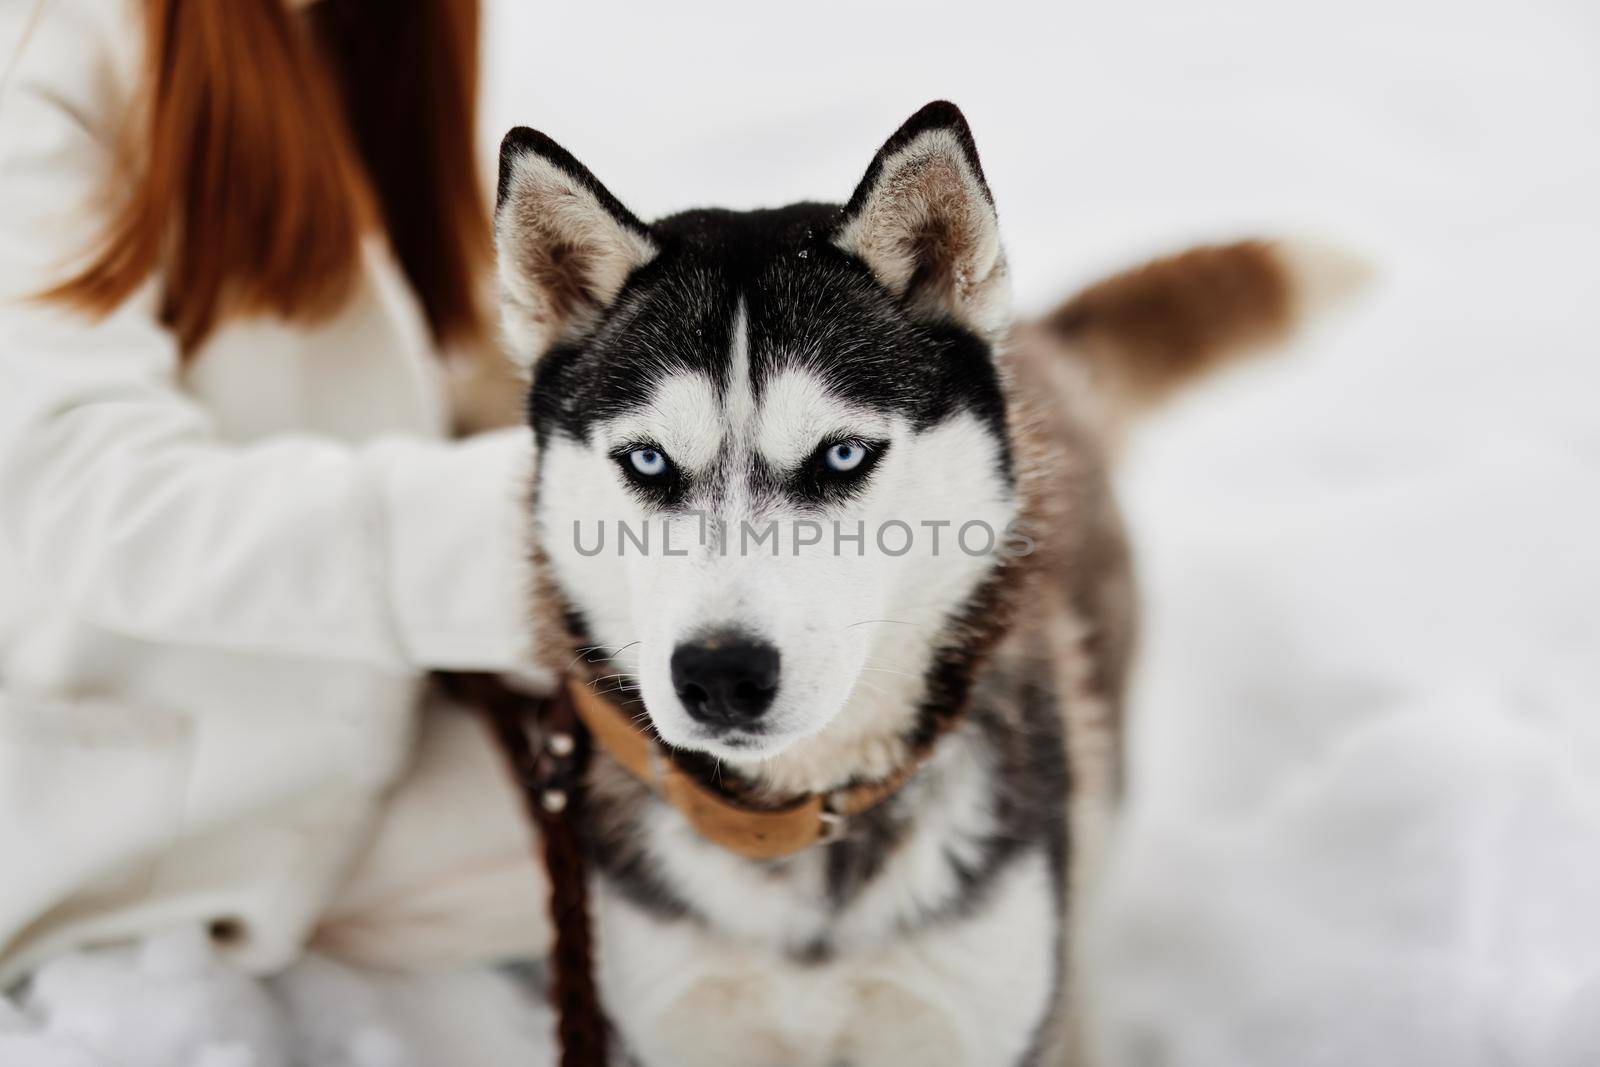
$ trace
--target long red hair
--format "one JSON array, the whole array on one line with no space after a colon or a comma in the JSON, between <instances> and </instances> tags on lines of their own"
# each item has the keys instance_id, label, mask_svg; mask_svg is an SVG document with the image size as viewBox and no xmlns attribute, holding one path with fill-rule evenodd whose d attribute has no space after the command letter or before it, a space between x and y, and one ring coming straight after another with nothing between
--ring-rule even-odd
<instances>
[{"instance_id":1,"label":"long red hair","mask_svg":"<svg viewBox=\"0 0 1600 1067\"><path fill-rule=\"evenodd\" d=\"M323 0L297 13L283 0L146 0L146 87L124 133L123 156L134 177L130 188L113 200L109 223L84 267L44 295L99 314L113 309L154 274L160 279L162 316L190 353L228 316L267 313L308 322L339 308L357 275L363 232L377 228L386 235L440 344L479 337L483 327L479 280L490 250L487 212L475 162L479 8L477 0Z\"/></svg>"}]
</instances>

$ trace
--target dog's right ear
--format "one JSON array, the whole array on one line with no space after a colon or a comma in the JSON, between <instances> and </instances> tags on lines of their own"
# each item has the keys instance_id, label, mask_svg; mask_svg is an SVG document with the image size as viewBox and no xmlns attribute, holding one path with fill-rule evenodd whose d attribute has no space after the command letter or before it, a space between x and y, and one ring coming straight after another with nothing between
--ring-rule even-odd
<instances>
[{"instance_id":1,"label":"dog's right ear","mask_svg":"<svg viewBox=\"0 0 1600 1067\"><path fill-rule=\"evenodd\" d=\"M522 126L509 131L501 143L496 207L494 220L504 328L511 358L526 370L557 342L580 335L619 294L630 273L652 260L657 251L646 227L598 182L587 169L546 135Z\"/></svg>"}]
</instances>

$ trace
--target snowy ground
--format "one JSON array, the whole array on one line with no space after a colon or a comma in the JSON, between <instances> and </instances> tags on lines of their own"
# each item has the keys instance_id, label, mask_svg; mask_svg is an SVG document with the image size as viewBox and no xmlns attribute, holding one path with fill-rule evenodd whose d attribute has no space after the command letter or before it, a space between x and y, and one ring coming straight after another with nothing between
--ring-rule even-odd
<instances>
[{"instance_id":1,"label":"snowy ground","mask_svg":"<svg viewBox=\"0 0 1600 1067\"><path fill-rule=\"evenodd\" d=\"M998 199L1023 304L1034 311L1101 270L1195 238L1304 229L1335 236L1379 261L1384 281L1363 308L1316 333L1283 360L1235 374L1172 410L1139 439L1122 479L1143 562L1149 623L1138 706L1133 803L1089 942L1104 1067L1575 1067L1600 1063L1600 426L1600 10L1590 0L1296 5L1270 0L1081 5L923 3L908 15L854 1L780 9L740 3L651 5L629 15L603 5L530 5L493 3L486 146L513 121L539 125L568 146L639 212L846 196L877 143L921 102L948 95L968 111ZM117 959L65 960L25 1012L0 1001L0 1066L377 1067L470 1062L459 1033L495 1042L482 1063L539 1062L512 1049L538 1028L505 978L482 974L377 983L313 960L269 989L217 973L181 935Z\"/></svg>"},{"instance_id":2,"label":"snowy ground","mask_svg":"<svg viewBox=\"0 0 1600 1067\"><path fill-rule=\"evenodd\" d=\"M22 1007L0 998L0 1067L537 1067L552 1062L550 1017L524 983L502 971L478 971L399 978L357 973L326 960L310 958L268 983L245 977L217 963L203 930L178 930L135 947L75 955L50 963L36 975Z\"/></svg>"}]
</instances>

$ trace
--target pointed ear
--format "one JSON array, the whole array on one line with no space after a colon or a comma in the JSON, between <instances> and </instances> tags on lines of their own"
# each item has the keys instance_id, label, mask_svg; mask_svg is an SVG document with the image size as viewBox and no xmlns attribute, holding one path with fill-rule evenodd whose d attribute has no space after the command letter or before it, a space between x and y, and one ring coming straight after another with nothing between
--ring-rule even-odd
<instances>
[{"instance_id":1,"label":"pointed ear","mask_svg":"<svg viewBox=\"0 0 1600 1067\"><path fill-rule=\"evenodd\" d=\"M495 228L504 328L511 358L525 369L556 343L581 334L618 295L631 272L649 262L657 252L646 227L616 199L575 158L542 133L517 126L501 142Z\"/></svg>"},{"instance_id":2,"label":"pointed ear","mask_svg":"<svg viewBox=\"0 0 1600 1067\"><path fill-rule=\"evenodd\" d=\"M1009 281L992 198L984 178L970 130L961 112L952 103L937 101L919 110L882 146L845 209L844 219L833 243L865 262L879 280L918 313L953 319L984 337L996 336L1009 322Z\"/></svg>"}]
</instances>

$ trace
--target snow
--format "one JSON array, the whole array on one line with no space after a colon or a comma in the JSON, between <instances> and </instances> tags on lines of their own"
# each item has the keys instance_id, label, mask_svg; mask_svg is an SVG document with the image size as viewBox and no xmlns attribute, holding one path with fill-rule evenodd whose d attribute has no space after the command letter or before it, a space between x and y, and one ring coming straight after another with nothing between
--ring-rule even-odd
<instances>
[{"instance_id":1,"label":"snow","mask_svg":"<svg viewBox=\"0 0 1600 1067\"><path fill-rule=\"evenodd\" d=\"M1088 1009L1105 1067L1579 1066L1600 1063L1600 427L1593 413L1600 380L1600 8L1587 0L1347 2L1316 7L1263 0L1121 4L814 4L530 5L493 0L484 152L511 123L536 124L565 144L641 215L710 203L744 206L847 195L876 145L922 102L947 95L968 112L999 204L1022 307L1035 312L1102 271L1187 241L1255 232L1319 232L1358 248L1380 265L1383 279L1365 303L1278 358L1232 374L1179 403L1142 431L1120 476L1142 563L1148 625L1137 694L1130 808L1084 945L1095 992ZM147 946L57 960L22 1003L0 1000L0 1066L240 1067L535 1063L545 1020L500 971L381 979L313 958L266 985L228 973L182 933Z\"/></svg>"},{"instance_id":2,"label":"snow","mask_svg":"<svg viewBox=\"0 0 1600 1067\"><path fill-rule=\"evenodd\" d=\"M154 937L141 945L77 953L51 962L37 973L19 1005L0 997L0 1064L4 1067L439 1067L499 1067L551 1063L551 1018L527 986L506 971L481 969L406 977L359 972L313 955L272 980L261 981L240 974L215 957L203 929L185 929Z\"/></svg>"}]
</instances>

